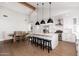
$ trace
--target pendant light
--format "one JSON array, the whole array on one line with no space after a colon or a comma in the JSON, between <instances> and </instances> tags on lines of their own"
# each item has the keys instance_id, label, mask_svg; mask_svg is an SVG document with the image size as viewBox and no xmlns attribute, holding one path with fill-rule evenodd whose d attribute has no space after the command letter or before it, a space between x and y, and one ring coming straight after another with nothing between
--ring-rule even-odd
<instances>
[{"instance_id":1,"label":"pendant light","mask_svg":"<svg viewBox=\"0 0 79 59\"><path fill-rule=\"evenodd\" d=\"M44 17L43 19L44 15L44 3L42 3L42 22L41 20L40 24L45 24Z\"/></svg>"},{"instance_id":2,"label":"pendant light","mask_svg":"<svg viewBox=\"0 0 79 59\"><path fill-rule=\"evenodd\" d=\"M37 21L38 19L38 6L39 4L37 2ZM38 21L34 24L36 25L40 25Z\"/></svg>"},{"instance_id":3,"label":"pendant light","mask_svg":"<svg viewBox=\"0 0 79 59\"><path fill-rule=\"evenodd\" d=\"M48 23L53 23L53 19L51 17L51 2L49 2L50 6L49 7L49 18L47 22Z\"/></svg>"},{"instance_id":4,"label":"pendant light","mask_svg":"<svg viewBox=\"0 0 79 59\"><path fill-rule=\"evenodd\" d=\"M38 21L34 24L36 25L40 25Z\"/></svg>"}]
</instances>

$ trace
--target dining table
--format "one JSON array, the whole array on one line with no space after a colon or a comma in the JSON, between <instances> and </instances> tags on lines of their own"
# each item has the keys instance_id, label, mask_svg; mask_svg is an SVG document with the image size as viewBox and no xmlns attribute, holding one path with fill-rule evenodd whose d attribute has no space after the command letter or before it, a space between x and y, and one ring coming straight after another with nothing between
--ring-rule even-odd
<instances>
[{"instance_id":1,"label":"dining table","mask_svg":"<svg viewBox=\"0 0 79 59\"><path fill-rule=\"evenodd\" d=\"M27 33L23 34L25 35L20 35L10 34L7 36L11 36L13 40L14 44L16 42L16 38L14 37L20 38L18 39L22 39L27 35L29 34ZM26 38L25 37L25 39L26 39Z\"/></svg>"}]
</instances>

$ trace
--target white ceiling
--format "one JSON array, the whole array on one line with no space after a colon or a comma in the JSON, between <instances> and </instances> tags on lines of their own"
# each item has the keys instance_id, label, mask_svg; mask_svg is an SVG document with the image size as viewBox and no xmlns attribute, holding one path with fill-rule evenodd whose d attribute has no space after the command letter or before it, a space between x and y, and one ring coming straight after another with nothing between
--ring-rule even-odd
<instances>
[{"instance_id":1,"label":"white ceiling","mask_svg":"<svg viewBox=\"0 0 79 59\"><path fill-rule=\"evenodd\" d=\"M68 10L72 9L70 10L75 9L79 9L79 2L52 2L52 6L51 4L53 11L60 12L61 10L61 12L67 10ZM3 6L18 12L24 14L29 14L33 11L27 7L24 6L16 2L0 2L0 6ZM30 4L36 7L37 7L37 2L27 2ZM44 2L44 6L45 8L49 8L49 3L48 2ZM39 8L42 8L42 2L38 2L39 4ZM56 12L54 12L54 13L55 13Z\"/></svg>"},{"instance_id":2,"label":"white ceiling","mask_svg":"<svg viewBox=\"0 0 79 59\"><path fill-rule=\"evenodd\" d=\"M72 9L70 10L75 9L79 9L79 2L52 2L51 6L53 11L54 9L55 11L58 10L58 11L61 10L65 10L63 11L68 10ZM44 4L44 8L49 8L50 5L49 2L43 2ZM30 4L36 7L37 7L37 6L37 2L29 2ZM39 5L38 7L41 8L42 8L42 2L38 2Z\"/></svg>"},{"instance_id":3,"label":"white ceiling","mask_svg":"<svg viewBox=\"0 0 79 59\"><path fill-rule=\"evenodd\" d=\"M57 15L68 12L72 10L79 10L79 2L52 2L51 8L52 6L52 12L53 16ZM44 6L45 10L48 9L50 5L49 6L49 2L29 2L30 4L36 7L37 7L37 3L40 5L38 6L40 10L42 7L42 3L44 3ZM48 10L48 12L49 12L49 11Z\"/></svg>"},{"instance_id":4,"label":"white ceiling","mask_svg":"<svg viewBox=\"0 0 79 59\"><path fill-rule=\"evenodd\" d=\"M58 7L69 6L67 7L78 6L79 8L79 2L52 2L52 7ZM42 3L44 3L45 8L46 7L49 7L49 2L36 2L29 2L30 4L36 7L37 5L37 3L39 4L39 7L42 7Z\"/></svg>"},{"instance_id":5,"label":"white ceiling","mask_svg":"<svg viewBox=\"0 0 79 59\"><path fill-rule=\"evenodd\" d=\"M0 2L0 6L3 7L5 7L9 9L13 10L22 14L27 15L31 13L33 11L27 7L26 7L23 5L19 3L15 2Z\"/></svg>"}]
</instances>

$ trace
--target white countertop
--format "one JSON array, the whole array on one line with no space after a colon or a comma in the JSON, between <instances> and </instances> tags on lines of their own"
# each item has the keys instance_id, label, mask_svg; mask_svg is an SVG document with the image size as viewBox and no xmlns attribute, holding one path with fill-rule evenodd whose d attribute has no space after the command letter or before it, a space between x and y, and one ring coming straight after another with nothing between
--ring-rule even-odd
<instances>
[{"instance_id":1,"label":"white countertop","mask_svg":"<svg viewBox=\"0 0 79 59\"><path fill-rule=\"evenodd\" d=\"M53 35L55 33L30 33L33 35L45 36L48 36L49 37Z\"/></svg>"},{"instance_id":2,"label":"white countertop","mask_svg":"<svg viewBox=\"0 0 79 59\"><path fill-rule=\"evenodd\" d=\"M29 35L29 36L33 36L46 39L48 40L52 40L53 37L54 39L55 35L58 35L54 33L32 33L30 34Z\"/></svg>"}]
</instances>

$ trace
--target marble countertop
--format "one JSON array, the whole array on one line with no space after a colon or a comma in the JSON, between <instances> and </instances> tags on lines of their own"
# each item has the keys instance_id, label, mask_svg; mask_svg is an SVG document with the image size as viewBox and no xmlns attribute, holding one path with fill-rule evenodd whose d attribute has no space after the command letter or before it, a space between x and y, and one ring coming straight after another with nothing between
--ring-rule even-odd
<instances>
[{"instance_id":1,"label":"marble countertop","mask_svg":"<svg viewBox=\"0 0 79 59\"><path fill-rule=\"evenodd\" d=\"M51 39L55 37L55 33L30 33L29 36L33 36L42 38L51 40L53 40Z\"/></svg>"},{"instance_id":2,"label":"marble countertop","mask_svg":"<svg viewBox=\"0 0 79 59\"><path fill-rule=\"evenodd\" d=\"M56 33L30 33L34 35L46 36L51 36Z\"/></svg>"},{"instance_id":3,"label":"marble countertop","mask_svg":"<svg viewBox=\"0 0 79 59\"><path fill-rule=\"evenodd\" d=\"M54 34L52 33L36 33L33 35L45 36L52 36Z\"/></svg>"}]
</instances>

